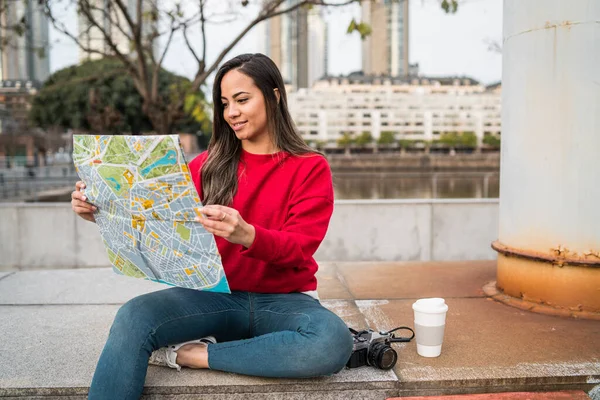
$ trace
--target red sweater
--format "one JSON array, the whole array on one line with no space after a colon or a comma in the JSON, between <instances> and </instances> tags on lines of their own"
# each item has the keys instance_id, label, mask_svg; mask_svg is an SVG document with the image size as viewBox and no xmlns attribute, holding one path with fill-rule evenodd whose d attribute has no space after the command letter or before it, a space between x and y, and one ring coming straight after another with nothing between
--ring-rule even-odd
<instances>
[{"instance_id":1,"label":"red sweater","mask_svg":"<svg viewBox=\"0 0 600 400\"><path fill-rule=\"evenodd\" d=\"M230 206L238 211L243 219L254 226L256 234L253 244L248 248L229 242L223 238L215 236L216 241L231 290L264 293L283 293L311 291L317 288L316 272L318 268L313 256L325 236L333 210L333 188L330 168L325 158L319 155L293 156L283 152L276 155L256 155L242 150L238 171L238 189ZM201 199L203 199L200 170L208 155L205 151L189 163L190 171Z\"/></svg>"}]
</instances>

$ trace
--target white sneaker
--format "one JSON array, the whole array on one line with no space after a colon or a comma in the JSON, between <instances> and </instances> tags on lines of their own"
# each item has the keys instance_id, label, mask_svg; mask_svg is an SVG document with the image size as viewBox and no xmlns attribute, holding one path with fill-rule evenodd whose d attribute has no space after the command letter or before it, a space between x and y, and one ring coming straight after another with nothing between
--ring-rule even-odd
<instances>
[{"instance_id":1,"label":"white sneaker","mask_svg":"<svg viewBox=\"0 0 600 400\"><path fill-rule=\"evenodd\" d=\"M176 363L177 353L175 352L183 346L189 344L202 344L206 345L211 344L216 344L216 339L212 336L208 336L200 339L190 341L178 344L160 348L152 353L149 360L149 364L161 366L166 366L177 369L179 371L181 370L181 366Z\"/></svg>"}]
</instances>

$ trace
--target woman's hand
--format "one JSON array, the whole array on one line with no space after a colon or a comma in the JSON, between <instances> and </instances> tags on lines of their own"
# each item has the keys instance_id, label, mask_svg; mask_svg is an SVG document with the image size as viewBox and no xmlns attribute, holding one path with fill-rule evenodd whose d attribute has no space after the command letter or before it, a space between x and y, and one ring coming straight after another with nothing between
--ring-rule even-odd
<instances>
[{"instance_id":1,"label":"woman's hand","mask_svg":"<svg viewBox=\"0 0 600 400\"><path fill-rule=\"evenodd\" d=\"M97 208L91 204L86 202L86 198L81 191L85 187L85 183L79 180L76 184L76 189L71 196L72 198L71 202L73 211L79 216L84 219L88 221L95 222L95 218L93 213Z\"/></svg>"},{"instance_id":2,"label":"woman's hand","mask_svg":"<svg viewBox=\"0 0 600 400\"><path fill-rule=\"evenodd\" d=\"M237 210L228 207L217 205L208 205L199 210L205 218L197 217L196 220L202 224L207 231L215 235L222 237L232 243L240 244L247 248L251 246L255 238L255 230L253 226L244 221Z\"/></svg>"}]
</instances>

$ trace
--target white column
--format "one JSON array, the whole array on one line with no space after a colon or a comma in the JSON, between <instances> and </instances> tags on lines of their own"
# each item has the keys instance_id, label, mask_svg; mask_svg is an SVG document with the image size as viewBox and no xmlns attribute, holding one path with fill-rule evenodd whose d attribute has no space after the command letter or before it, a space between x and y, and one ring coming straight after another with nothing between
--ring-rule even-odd
<instances>
[{"instance_id":1,"label":"white column","mask_svg":"<svg viewBox=\"0 0 600 400\"><path fill-rule=\"evenodd\" d=\"M433 138L432 112L430 111L425 111L424 114L424 121L423 125L424 133L424 139L430 142Z\"/></svg>"},{"instance_id":2,"label":"white column","mask_svg":"<svg viewBox=\"0 0 600 400\"><path fill-rule=\"evenodd\" d=\"M551 305L566 312L600 313L600 46L600 1L574 0L504 0L502 118L502 131L499 241L494 244L499 251L498 270L498 287L509 295Z\"/></svg>"},{"instance_id":3,"label":"white column","mask_svg":"<svg viewBox=\"0 0 600 400\"><path fill-rule=\"evenodd\" d=\"M474 132L477 138L477 147L481 149L482 143L483 145L484 132L483 111L475 111L477 112L472 112L472 117L474 120L475 125L475 129Z\"/></svg>"},{"instance_id":4,"label":"white column","mask_svg":"<svg viewBox=\"0 0 600 400\"><path fill-rule=\"evenodd\" d=\"M373 109L369 111L371 116L370 120L371 124L371 130L373 139L376 141L380 138L381 134L381 112L377 110Z\"/></svg>"},{"instance_id":5,"label":"white column","mask_svg":"<svg viewBox=\"0 0 600 400\"><path fill-rule=\"evenodd\" d=\"M328 140L328 136L327 129L328 131L327 115L327 111L325 110L321 110L318 112L319 128L318 134L319 140L326 141Z\"/></svg>"}]
</instances>

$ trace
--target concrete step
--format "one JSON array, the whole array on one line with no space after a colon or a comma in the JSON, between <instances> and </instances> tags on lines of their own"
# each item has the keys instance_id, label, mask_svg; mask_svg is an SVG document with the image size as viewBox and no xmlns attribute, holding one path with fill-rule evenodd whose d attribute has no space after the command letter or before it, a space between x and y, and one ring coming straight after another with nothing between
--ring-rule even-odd
<instances>
[{"instance_id":1,"label":"concrete step","mask_svg":"<svg viewBox=\"0 0 600 400\"><path fill-rule=\"evenodd\" d=\"M461 395L439 396L421 396L413 397L391 398L386 400L589 400L590 398L584 391L559 391L557 392L519 392L499 393L479 394Z\"/></svg>"}]
</instances>

